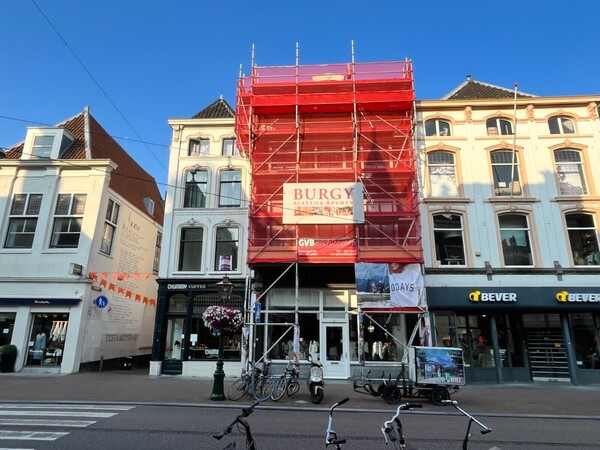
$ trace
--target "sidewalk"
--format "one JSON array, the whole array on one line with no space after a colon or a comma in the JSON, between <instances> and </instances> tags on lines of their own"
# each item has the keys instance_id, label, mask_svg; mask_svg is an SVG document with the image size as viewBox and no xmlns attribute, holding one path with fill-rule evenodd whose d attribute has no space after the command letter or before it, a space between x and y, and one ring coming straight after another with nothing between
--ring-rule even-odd
<instances>
[{"instance_id":1,"label":"sidewalk","mask_svg":"<svg viewBox=\"0 0 600 450\"><path fill-rule=\"evenodd\" d=\"M185 404L242 405L242 402L218 402L210 401L213 379L176 376L149 376L147 370L134 370L128 371L83 372L68 375L0 373L0 401L45 401L151 403ZM507 414L590 416L600 418L600 386L576 386L565 383L511 383L502 385L492 384L474 384L461 387L460 391L452 395L452 399L457 400L461 407L472 413ZM346 397L351 399L344 407L355 409L368 409L391 410L395 406L387 404L382 398L354 392L351 381L327 380L325 386L325 400L319 405L313 405L310 401L305 381L301 380L301 390L292 397L285 397L278 402L267 401L266 406L293 407L326 407ZM414 398L410 399L402 398L401 402L410 401L423 403L423 411L440 411L443 407L436 406L427 399ZM225 378L225 395L233 379Z\"/></svg>"}]
</instances>

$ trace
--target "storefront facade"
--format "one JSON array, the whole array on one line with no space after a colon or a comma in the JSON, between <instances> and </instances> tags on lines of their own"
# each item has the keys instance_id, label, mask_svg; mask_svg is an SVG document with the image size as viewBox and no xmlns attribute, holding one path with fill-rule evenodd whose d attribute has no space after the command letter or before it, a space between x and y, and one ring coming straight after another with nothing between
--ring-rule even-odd
<instances>
[{"instance_id":1,"label":"storefront facade","mask_svg":"<svg viewBox=\"0 0 600 450\"><path fill-rule=\"evenodd\" d=\"M432 333L435 341L434 345L459 347L463 349L468 382L559 381L574 383L600 383L600 348L598 343L600 335L600 288L576 286L546 287L468 287L427 287L427 295L429 308L432 314Z\"/></svg>"}]
</instances>

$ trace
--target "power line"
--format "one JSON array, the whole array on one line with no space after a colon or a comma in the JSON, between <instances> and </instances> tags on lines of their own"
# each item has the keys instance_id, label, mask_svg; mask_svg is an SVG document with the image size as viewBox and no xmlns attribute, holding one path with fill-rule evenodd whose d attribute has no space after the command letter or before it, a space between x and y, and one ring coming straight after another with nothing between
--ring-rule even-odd
<instances>
[{"instance_id":1,"label":"power line","mask_svg":"<svg viewBox=\"0 0 600 450\"><path fill-rule=\"evenodd\" d=\"M100 90L114 108L122 118L133 131L141 143L145 143L145 142L135 128L117 106L108 94L102 87L98 81L88 69L72 48L63 37L44 12L38 5L35 0L31 0L40 13L48 23L67 48L74 57ZM161 166L168 171L161 160L157 156L146 144L145 146L150 152Z\"/></svg>"}]
</instances>

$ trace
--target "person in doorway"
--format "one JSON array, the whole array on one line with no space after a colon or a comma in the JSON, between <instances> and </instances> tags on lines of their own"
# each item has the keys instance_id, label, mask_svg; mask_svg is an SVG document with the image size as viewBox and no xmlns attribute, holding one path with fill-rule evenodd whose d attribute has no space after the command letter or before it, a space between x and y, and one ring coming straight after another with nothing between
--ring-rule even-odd
<instances>
[{"instance_id":1,"label":"person in doorway","mask_svg":"<svg viewBox=\"0 0 600 450\"><path fill-rule=\"evenodd\" d=\"M485 365L485 361L487 346L487 341L484 335L483 334L479 334L477 338L476 346L477 350L479 367L484 367Z\"/></svg>"},{"instance_id":2,"label":"person in doorway","mask_svg":"<svg viewBox=\"0 0 600 450\"><path fill-rule=\"evenodd\" d=\"M32 358L34 362L41 364L46 346L47 336L42 330L36 336L34 341Z\"/></svg>"}]
</instances>

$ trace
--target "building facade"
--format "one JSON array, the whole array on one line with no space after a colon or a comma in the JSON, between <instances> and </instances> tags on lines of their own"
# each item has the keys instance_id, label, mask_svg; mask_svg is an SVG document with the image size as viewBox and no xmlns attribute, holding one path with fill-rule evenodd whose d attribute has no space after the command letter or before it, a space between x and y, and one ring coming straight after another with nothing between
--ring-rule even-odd
<instances>
[{"instance_id":1,"label":"building facade","mask_svg":"<svg viewBox=\"0 0 600 450\"><path fill-rule=\"evenodd\" d=\"M86 108L83 112L53 127L28 127L24 141L7 150L5 159L0 160L0 306L1 344L12 343L18 347L17 371L70 373L79 371L81 366L98 364L126 357L149 357L156 306L156 276L162 227L163 204L155 182L106 132Z\"/></svg>"},{"instance_id":2,"label":"building facade","mask_svg":"<svg viewBox=\"0 0 600 450\"><path fill-rule=\"evenodd\" d=\"M538 97L468 79L442 100L418 100L417 147L419 151L425 278L428 304L432 319L434 344L463 347L468 380L497 382L551 380L581 383L600 381L599 343L600 306L598 226L600 218L600 180L594 170L600 165L600 122L598 118L599 96Z\"/></svg>"},{"instance_id":3,"label":"building facade","mask_svg":"<svg viewBox=\"0 0 600 450\"><path fill-rule=\"evenodd\" d=\"M158 311L156 320L150 373L154 375L167 374L181 374L191 376L207 376L213 374L218 354L219 339L205 326L202 315L209 306L221 305L215 284L227 276L234 285L234 290L226 306L243 311L249 277L246 260L247 244L249 181L248 162L239 154L234 128L234 112L224 99L220 98L190 119L169 119L173 134L169 156L169 185L166 202L165 228L158 284ZM225 370L227 374L240 374L241 332L228 337L224 350Z\"/></svg>"}]
</instances>

